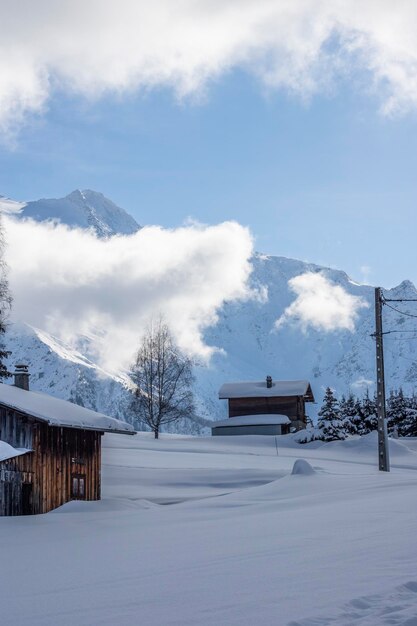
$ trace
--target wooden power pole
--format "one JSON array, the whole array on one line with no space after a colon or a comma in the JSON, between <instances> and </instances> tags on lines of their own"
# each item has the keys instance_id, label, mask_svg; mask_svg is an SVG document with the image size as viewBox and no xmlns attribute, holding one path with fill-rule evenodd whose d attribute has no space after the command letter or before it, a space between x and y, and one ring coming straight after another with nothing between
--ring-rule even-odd
<instances>
[{"instance_id":1,"label":"wooden power pole","mask_svg":"<svg viewBox=\"0 0 417 626\"><path fill-rule=\"evenodd\" d=\"M385 400L385 382L384 369L383 346L382 313L382 303L381 288L375 288L375 328L376 350L376 364L377 386L377 405L378 427L378 447L379 471L390 471L389 454L387 426Z\"/></svg>"}]
</instances>

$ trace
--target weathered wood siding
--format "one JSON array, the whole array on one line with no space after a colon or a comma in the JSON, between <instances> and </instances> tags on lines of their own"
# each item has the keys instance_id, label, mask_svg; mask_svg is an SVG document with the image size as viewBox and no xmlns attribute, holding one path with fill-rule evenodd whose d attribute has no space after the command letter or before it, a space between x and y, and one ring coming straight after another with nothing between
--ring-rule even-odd
<instances>
[{"instance_id":1,"label":"weathered wood siding","mask_svg":"<svg viewBox=\"0 0 417 626\"><path fill-rule=\"evenodd\" d=\"M32 448L33 419L8 408L0 405L0 440L5 441L15 448Z\"/></svg>"},{"instance_id":2,"label":"weathered wood siding","mask_svg":"<svg viewBox=\"0 0 417 626\"><path fill-rule=\"evenodd\" d=\"M244 415L281 414L286 415L298 427L303 427L306 421L305 414L305 402L303 397L292 396L290 397L267 397L233 398L229 399L229 417L236 417Z\"/></svg>"},{"instance_id":3,"label":"weathered wood siding","mask_svg":"<svg viewBox=\"0 0 417 626\"><path fill-rule=\"evenodd\" d=\"M33 477L32 473L27 470L28 463L23 462L21 457L11 459L0 462L0 516L7 515L19 515L23 514L22 484L32 484Z\"/></svg>"},{"instance_id":4,"label":"weathered wood siding","mask_svg":"<svg viewBox=\"0 0 417 626\"><path fill-rule=\"evenodd\" d=\"M101 495L101 432L59 427L52 427L31 417L22 415L5 407L0 407L0 439L17 448L29 448L34 451L0 463L0 515L18 515L24 513L45 513L71 500L72 496L71 486L73 475L85 476L85 500L99 500Z\"/></svg>"}]
</instances>

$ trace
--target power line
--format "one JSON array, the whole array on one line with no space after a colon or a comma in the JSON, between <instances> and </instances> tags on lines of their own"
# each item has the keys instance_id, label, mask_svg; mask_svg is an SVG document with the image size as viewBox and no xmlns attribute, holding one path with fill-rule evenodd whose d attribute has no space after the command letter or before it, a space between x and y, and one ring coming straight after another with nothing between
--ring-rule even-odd
<instances>
[{"instance_id":1,"label":"power line","mask_svg":"<svg viewBox=\"0 0 417 626\"><path fill-rule=\"evenodd\" d=\"M389 308L402 315L414 318L417 318L417 314L412 314L407 312L401 311L391 305L387 304L387 300L382 303Z\"/></svg>"},{"instance_id":2,"label":"power line","mask_svg":"<svg viewBox=\"0 0 417 626\"><path fill-rule=\"evenodd\" d=\"M392 330L386 331L382 334L402 333L417 333L417 329L413 329L407 330L409 329L402 330L398 330Z\"/></svg>"},{"instance_id":3,"label":"power line","mask_svg":"<svg viewBox=\"0 0 417 626\"><path fill-rule=\"evenodd\" d=\"M383 345L383 335L382 312L383 297L381 292L381 288L375 288L375 323L376 365L377 401L376 401L378 420L378 447L379 471L390 471L389 454L387 426L385 399L385 379L384 368Z\"/></svg>"},{"instance_id":4,"label":"power line","mask_svg":"<svg viewBox=\"0 0 417 626\"><path fill-rule=\"evenodd\" d=\"M417 302L417 298L386 298L383 293L381 288L381 299L383 303L386 302Z\"/></svg>"},{"instance_id":5,"label":"power line","mask_svg":"<svg viewBox=\"0 0 417 626\"><path fill-rule=\"evenodd\" d=\"M394 338L387 338L390 339L390 342L403 342L415 340L417 339L417 335L413 337L403 338L398 338L392 337Z\"/></svg>"},{"instance_id":6,"label":"power line","mask_svg":"<svg viewBox=\"0 0 417 626\"><path fill-rule=\"evenodd\" d=\"M396 358L398 357L403 359L409 361L414 364L417 364L417 358L413 358L415 359L402 355L403 354L394 353L394 351L388 348L387 350L392 356Z\"/></svg>"},{"instance_id":7,"label":"power line","mask_svg":"<svg viewBox=\"0 0 417 626\"><path fill-rule=\"evenodd\" d=\"M416 299L408 298L410 299L405 298L397 299L386 298L382 294L383 302L417 302L417 299Z\"/></svg>"},{"instance_id":8,"label":"power line","mask_svg":"<svg viewBox=\"0 0 417 626\"><path fill-rule=\"evenodd\" d=\"M390 331L383 332L382 313L382 306L386 305L397 313L408 317L417 318L417 315L402 311L386 302L417 302L417 299L386 299L382 293L382 289L377 287L375 290L375 331L373 335L376 345L376 390L377 398L376 402L378 421L378 445L379 471L390 471L389 452L386 412L385 387L384 357L383 352L383 338L385 334L392 334L398 332L405 332L398 329ZM413 340L413 337L408 338Z\"/></svg>"},{"instance_id":9,"label":"power line","mask_svg":"<svg viewBox=\"0 0 417 626\"><path fill-rule=\"evenodd\" d=\"M385 331L380 334L385 335L387 335L395 333L415 333L415 337L410 337L407 339L413 339L417 338L417 329L413 329L415 330L391 330ZM376 337L376 333L373 333L369 335L374 338ZM396 340L408 340L405 338L399 338ZM395 337L390 339L395 340Z\"/></svg>"}]
</instances>

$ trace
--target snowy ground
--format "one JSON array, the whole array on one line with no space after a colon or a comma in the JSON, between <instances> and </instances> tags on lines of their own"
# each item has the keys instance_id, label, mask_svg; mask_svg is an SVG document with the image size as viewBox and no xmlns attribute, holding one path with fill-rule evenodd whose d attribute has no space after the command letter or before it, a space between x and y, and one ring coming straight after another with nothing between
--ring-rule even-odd
<instances>
[{"instance_id":1,"label":"snowy ground","mask_svg":"<svg viewBox=\"0 0 417 626\"><path fill-rule=\"evenodd\" d=\"M95 503L71 503L48 515L0 519L0 625L11 626L109 625L248 626L390 625L417 626L417 440L391 441L392 473L379 473L375 467L376 443L374 435L341 443L297 445L287 437L240 437L197 439L166 436L157 442L145 434L136 437L105 435L103 462L103 501ZM315 474L290 475L295 461L304 457L315 469Z\"/></svg>"}]
</instances>

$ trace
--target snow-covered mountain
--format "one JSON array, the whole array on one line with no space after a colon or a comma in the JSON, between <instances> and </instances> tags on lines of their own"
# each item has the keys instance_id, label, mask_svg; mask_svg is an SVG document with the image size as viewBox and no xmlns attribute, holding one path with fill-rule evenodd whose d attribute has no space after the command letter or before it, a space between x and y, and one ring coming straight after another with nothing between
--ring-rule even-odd
<instances>
[{"instance_id":1,"label":"snow-covered mountain","mask_svg":"<svg viewBox=\"0 0 417 626\"><path fill-rule=\"evenodd\" d=\"M140 227L133 217L99 192L88 190L75 190L63 198L57 199L42 199L25 203L17 203L5 198L0 198L0 204L8 213L13 212L21 218L31 218L37 221L55 220L73 227L88 228L93 228L99 237L107 237L117 234L131 234L137 231Z\"/></svg>"},{"instance_id":2,"label":"snow-covered mountain","mask_svg":"<svg viewBox=\"0 0 417 626\"><path fill-rule=\"evenodd\" d=\"M12 352L9 361L9 370L13 372L13 364L20 362L28 363L30 374L30 385L32 389L45 392L58 397L71 400L76 403L98 411L122 417L126 410L123 391L128 386L128 378L124 375L114 376L104 371L85 355L45 332L25 324L11 324L5 337L7 349ZM87 353L87 338L80 337L80 345L83 341Z\"/></svg>"},{"instance_id":3,"label":"snow-covered mountain","mask_svg":"<svg viewBox=\"0 0 417 626\"><path fill-rule=\"evenodd\" d=\"M9 371L13 371L15 363L23 362L28 365L30 374L30 388L64 399L108 415L134 422L134 417L131 411L130 379L124 371L117 374L106 372L89 357L94 352L93 343L95 337L80 336L78 340L78 349L71 347L46 332L28 325L20 323L10 325L5 337L5 348L12 352L8 363ZM185 420L176 427L185 432L196 434L204 429L204 421ZM139 429L145 426L138 423Z\"/></svg>"},{"instance_id":4,"label":"snow-covered mountain","mask_svg":"<svg viewBox=\"0 0 417 626\"><path fill-rule=\"evenodd\" d=\"M205 334L208 343L223 347L225 354L215 354L209 367L198 369L198 383L201 396L204 400L204 413L224 417L226 410L217 399L217 391L222 383L229 380L249 380L264 379L268 373L277 379L310 379L317 405L307 405L309 414L315 418L326 386L331 386L340 394L354 393L361 396L367 388L373 394L375 374L375 342L371 335L374 331L374 287L354 283L344 272L282 257L257 255L253 260L253 280L268 287L268 301L226 304L220 315L219 323ZM350 294L362 297L369 306L360 310L354 332L344 330L325 332L310 329L305 333L297 325L285 326L274 331L274 324L295 297L287 284L292 277L312 271L320 273ZM417 355L415 351L417 335L417 319L400 315L384 306L384 330L391 332L384 337L387 390L402 387L410 393L417 388ZM417 292L411 281L405 281L396 288L384 291L386 298L417 298ZM401 310L415 313L415 307L402 303Z\"/></svg>"},{"instance_id":5,"label":"snow-covered mountain","mask_svg":"<svg viewBox=\"0 0 417 626\"><path fill-rule=\"evenodd\" d=\"M355 284L344 272L282 257L256 255L253 260L252 284L266 286L268 293L268 300L226 303L220 313L218 323L206 332L205 342L223 349L214 355L209 365L197 365L196 370L196 392L199 416L211 419L224 417L227 403L218 401L218 389L224 381L262 379L268 374L277 379L306 378L310 380L316 399L320 404L325 386L331 385L341 394L351 391L360 394L368 387L373 392L375 363L374 328L374 289L370 286ZM115 376L103 371L95 362L91 337L80 337L75 350L42 331L26 326L13 326L7 335L7 346L12 352L11 365L21 360L30 365L32 388L73 401L116 417L130 417L129 405L128 376L123 372ZM342 287L349 294L362 297L370 306L360 309L354 331L323 332L315 330L304 332L296 325L285 325L274 331L274 323L295 298L288 284L291 278L307 272L322 272L331 282ZM139 228L135 221L102 196L93 192L74 192L60 201L45 200L27 204L22 212L38 219L58 218L65 223L86 227L93 225L101 236L123 232L133 232ZM403 387L410 392L417 388L417 358L415 351L417 332L416 319L400 315L391 309L384 308L384 330L395 331L385 336L385 349L387 388ZM385 293L387 297L417 298L417 291L411 282L405 281L397 287ZM199 432L204 426L204 420L199 423L184 422L177 427L180 432ZM93 224L88 215L88 205L102 221ZM309 413L314 418L319 406L309 406ZM408 310L408 303L401 303L401 310Z\"/></svg>"}]
</instances>

